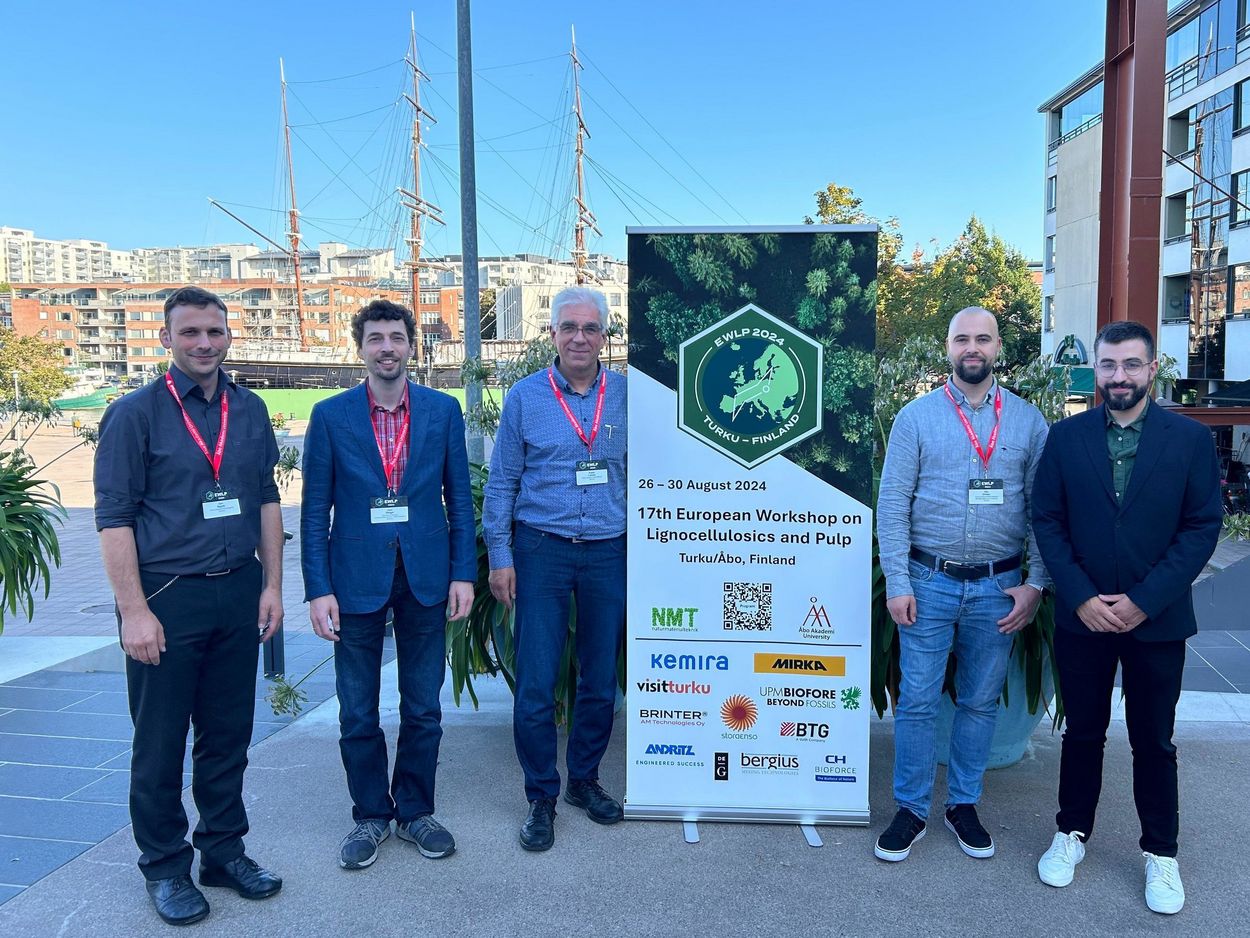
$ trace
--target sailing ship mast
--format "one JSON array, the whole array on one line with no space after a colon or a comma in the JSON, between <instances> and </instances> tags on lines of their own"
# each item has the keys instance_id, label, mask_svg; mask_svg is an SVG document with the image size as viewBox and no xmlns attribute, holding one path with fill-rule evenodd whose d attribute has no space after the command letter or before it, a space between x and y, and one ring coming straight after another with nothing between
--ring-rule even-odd
<instances>
[{"instance_id":1,"label":"sailing ship mast","mask_svg":"<svg viewBox=\"0 0 1250 938\"><path fill-rule=\"evenodd\" d=\"M412 186L411 190L400 187L398 191L408 200L400 203L410 211L410 237L406 239L411 252L407 264L410 275L411 303L414 314L418 308L420 269L434 265L422 264L421 257L424 239L422 219L427 218L440 225L445 224L439 207L421 197L421 177L420 152L422 145L422 117L426 118L433 123L438 123L420 104L420 80L430 80L419 68L415 28L415 14L410 14L410 46L406 61L412 73L412 93L403 95L413 109L412 132L411 138Z\"/></svg>"},{"instance_id":2,"label":"sailing ship mast","mask_svg":"<svg viewBox=\"0 0 1250 938\"><path fill-rule=\"evenodd\" d=\"M592 276L587 264L588 254L586 247L586 228L600 234L595 217L586 203L585 180L583 164L584 148L584 139L589 137L582 114L580 94L579 72L582 68L576 49L575 27L571 26L571 54L574 89L574 113L577 125L575 148L576 159L575 164L576 190L574 198L577 210L574 231L574 243L572 258L576 284L585 284Z\"/></svg>"},{"instance_id":3,"label":"sailing ship mast","mask_svg":"<svg viewBox=\"0 0 1250 938\"><path fill-rule=\"evenodd\" d=\"M283 60L280 58L281 97L286 159L290 194L289 227L288 235L294 274L295 294L298 333L300 352L308 351L309 347L305 332L301 271L299 213L297 205L291 146L290 127L288 115L285 73Z\"/></svg>"}]
</instances>

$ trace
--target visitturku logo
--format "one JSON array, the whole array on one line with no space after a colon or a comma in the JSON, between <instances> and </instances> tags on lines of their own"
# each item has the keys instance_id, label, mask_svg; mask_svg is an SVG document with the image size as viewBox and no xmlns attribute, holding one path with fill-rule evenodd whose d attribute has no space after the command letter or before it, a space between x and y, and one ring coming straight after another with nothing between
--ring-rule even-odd
<instances>
[{"instance_id":1,"label":"visitturku logo","mask_svg":"<svg viewBox=\"0 0 1250 938\"><path fill-rule=\"evenodd\" d=\"M818 342L750 303L681 344L679 354L679 427L750 469L822 429L822 349Z\"/></svg>"}]
</instances>

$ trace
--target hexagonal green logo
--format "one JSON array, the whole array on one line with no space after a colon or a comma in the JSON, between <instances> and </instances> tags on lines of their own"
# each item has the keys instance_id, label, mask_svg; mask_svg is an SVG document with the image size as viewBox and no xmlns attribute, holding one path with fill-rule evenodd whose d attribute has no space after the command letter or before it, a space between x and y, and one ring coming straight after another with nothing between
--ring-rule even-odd
<instances>
[{"instance_id":1,"label":"hexagonal green logo","mask_svg":"<svg viewBox=\"0 0 1250 938\"><path fill-rule=\"evenodd\" d=\"M684 342L679 349L679 404L678 421L680 428L750 469L822 429L822 348L815 340L750 303Z\"/></svg>"}]
</instances>

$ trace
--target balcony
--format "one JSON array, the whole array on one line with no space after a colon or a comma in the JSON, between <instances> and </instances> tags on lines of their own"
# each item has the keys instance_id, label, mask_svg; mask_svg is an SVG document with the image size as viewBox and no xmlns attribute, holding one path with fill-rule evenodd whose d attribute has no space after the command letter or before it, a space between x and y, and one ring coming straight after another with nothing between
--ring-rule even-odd
<instances>
[{"instance_id":1,"label":"balcony","mask_svg":"<svg viewBox=\"0 0 1250 938\"><path fill-rule=\"evenodd\" d=\"M1167 99L1171 100L1197 87L1200 81L1200 56L1196 55L1172 69L1164 77ZM1239 51L1238 60L1242 57Z\"/></svg>"}]
</instances>

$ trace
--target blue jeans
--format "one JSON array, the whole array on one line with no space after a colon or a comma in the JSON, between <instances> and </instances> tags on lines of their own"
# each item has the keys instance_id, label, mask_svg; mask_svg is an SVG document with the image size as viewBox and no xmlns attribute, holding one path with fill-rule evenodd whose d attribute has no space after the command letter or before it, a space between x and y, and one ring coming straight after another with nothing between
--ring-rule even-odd
<instances>
[{"instance_id":1,"label":"blue jeans","mask_svg":"<svg viewBox=\"0 0 1250 938\"><path fill-rule=\"evenodd\" d=\"M340 614L340 639L334 646L336 685L340 710L340 749L356 822L367 819L409 821L434 811L435 770L442 733L440 695L445 669L446 602L433 606L422 606L411 593L402 564L396 567L391 596L385 606L369 614ZM388 785L388 753L379 718L380 679L386 611L393 608L400 705L400 724L393 775Z\"/></svg>"},{"instance_id":2,"label":"blue jeans","mask_svg":"<svg viewBox=\"0 0 1250 938\"><path fill-rule=\"evenodd\" d=\"M516 656L516 686L514 704L514 743L524 775L527 800L559 797L561 780L557 768L557 734L554 721L556 684L569 629L570 597L576 598L577 618L575 632L578 673L574 718L567 745L566 762L570 781L597 780L600 761L608 745L612 728L617 686L617 660L623 637L625 613L625 537L574 544L518 522L514 534L514 564L517 584L515 632Z\"/></svg>"},{"instance_id":3,"label":"blue jeans","mask_svg":"<svg viewBox=\"0 0 1250 938\"><path fill-rule=\"evenodd\" d=\"M995 726L999 697L1004 683L1013 637L999 632L997 622L1011 611L1014 600L1003 591L1021 584L1020 569L976 580L961 581L911 560L908 566L916 608L916 624L898 627L901 655L901 683L895 718L894 794L897 804L925 820L929 816L936 765L935 724L949 654L953 644L956 658L956 707L951 734L947 805L978 803L982 790L982 779Z\"/></svg>"}]
</instances>

